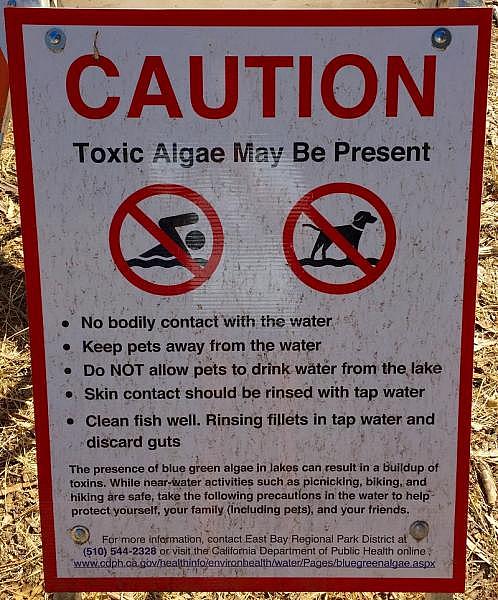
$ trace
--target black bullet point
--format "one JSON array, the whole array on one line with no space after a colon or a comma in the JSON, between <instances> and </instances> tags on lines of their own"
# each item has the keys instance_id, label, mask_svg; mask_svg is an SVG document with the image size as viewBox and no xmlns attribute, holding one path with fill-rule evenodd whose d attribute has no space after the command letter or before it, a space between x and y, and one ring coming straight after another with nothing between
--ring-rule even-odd
<instances>
[{"instance_id":1,"label":"black bullet point","mask_svg":"<svg viewBox=\"0 0 498 600\"><path fill-rule=\"evenodd\" d=\"M63 347L63 349L67 351L68 350L70 349L70 345L68 344L64 344Z\"/></svg>"},{"instance_id":2,"label":"black bullet point","mask_svg":"<svg viewBox=\"0 0 498 600\"><path fill-rule=\"evenodd\" d=\"M67 398L71 398L73 395L74 394L70 391L67 391L65 394Z\"/></svg>"},{"instance_id":3,"label":"black bullet point","mask_svg":"<svg viewBox=\"0 0 498 600\"><path fill-rule=\"evenodd\" d=\"M69 322L67 320L63 320L65 321L62 321L62 325L63 327L67 327L69 326Z\"/></svg>"},{"instance_id":4,"label":"black bullet point","mask_svg":"<svg viewBox=\"0 0 498 600\"><path fill-rule=\"evenodd\" d=\"M70 418L67 419L67 424L71 425L74 424L74 419Z\"/></svg>"},{"instance_id":5,"label":"black bullet point","mask_svg":"<svg viewBox=\"0 0 498 600\"><path fill-rule=\"evenodd\" d=\"M71 368L65 368L64 371L65 374L70 374L71 372Z\"/></svg>"}]
</instances>

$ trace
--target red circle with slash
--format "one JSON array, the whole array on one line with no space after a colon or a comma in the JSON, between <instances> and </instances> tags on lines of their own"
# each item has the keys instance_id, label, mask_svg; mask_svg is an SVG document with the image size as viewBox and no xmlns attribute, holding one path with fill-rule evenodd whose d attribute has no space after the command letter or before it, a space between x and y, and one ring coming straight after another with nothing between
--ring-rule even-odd
<instances>
[{"instance_id":1,"label":"red circle with slash","mask_svg":"<svg viewBox=\"0 0 498 600\"><path fill-rule=\"evenodd\" d=\"M208 280L218 266L223 251L224 239L221 222L213 207L198 193L184 186L173 184L156 184L139 189L124 200L118 209L112 220L109 232L109 241L112 258L122 275L131 283L138 288L149 293L164 296L170 296L184 294L197 288ZM142 201L155 196L165 194L182 197L192 203L201 210L208 220L212 229L213 243L211 254L205 266L200 266L149 217L139 206ZM122 251L120 240L122 226L126 216L134 219L192 274L191 278L178 284L159 284L148 280L135 273L127 263Z\"/></svg>"},{"instance_id":2,"label":"red circle with slash","mask_svg":"<svg viewBox=\"0 0 498 600\"><path fill-rule=\"evenodd\" d=\"M358 291L370 285L383 274L393 257L396 243L396 229L393 217L384 202L370 190L357 184L347 183L329 183L313 189L300 199L292 209L285 223L283 233L283 247L285 256L289 265L294 273L303 283L320 292L331 294L346 294ZM383 223L385 234L385 242L382 254L377 264L373 265L341 234L329 220L321 215L312 204L317 200L330 194L350 194L361 198L371 205L378 213ZM346 283L333 283L321 280L304 269L296 255L294 247L294 233L298 218L303 215L309 219L333 242L337 245L340 249L361 271L363 275L357 279Z\"/></svg>"}]
</instances>

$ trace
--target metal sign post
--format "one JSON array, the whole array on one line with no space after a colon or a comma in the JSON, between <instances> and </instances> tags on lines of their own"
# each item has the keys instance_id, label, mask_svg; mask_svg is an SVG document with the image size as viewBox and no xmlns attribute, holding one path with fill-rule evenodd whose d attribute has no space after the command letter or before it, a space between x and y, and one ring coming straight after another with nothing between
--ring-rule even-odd
<instances>
[{"instance_id":1,"label":"metal sign post","mask_svg":"<svg viewBox=\"0 0 498 600\"><path fill-rule=\"evenodd\" d=\"M18 11L7 12L9 52L19 66L12 81L32 343L44 545L56 551L45 558L47 590L137 590L370 590L454 592L464 588L473 327L490 20L490 10L369 11Z\"/></svg>"}]
</instances>

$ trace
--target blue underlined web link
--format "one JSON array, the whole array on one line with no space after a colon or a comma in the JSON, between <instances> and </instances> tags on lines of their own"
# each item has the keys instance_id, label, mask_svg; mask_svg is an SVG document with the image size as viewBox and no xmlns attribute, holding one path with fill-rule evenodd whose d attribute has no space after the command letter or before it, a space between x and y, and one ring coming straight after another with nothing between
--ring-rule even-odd
<instances>
[{"instance_id":1,"label":"blue underlined web link","mask_svg":"<svg viewBox=\"0 0 498 600\"><path fill-rule=\"evenodd\" d=\"M238 560L197 558L159 559L126 560L120 559L90 560L73 560L73 569L106 569L129 568L143 569L158 568L200 568L204 569L219 568L261 568L265 569L286 568L301 568L317 570L325 568L358 569L364 569L379 568L395 570L400 569L436 569L436 562L427 560L410 561L389 559L385 560L368 560L341 558L318 560L306 558L298 559L270 559L266 558L254 559L236 559Z\"/></svg>"}]
</instances>

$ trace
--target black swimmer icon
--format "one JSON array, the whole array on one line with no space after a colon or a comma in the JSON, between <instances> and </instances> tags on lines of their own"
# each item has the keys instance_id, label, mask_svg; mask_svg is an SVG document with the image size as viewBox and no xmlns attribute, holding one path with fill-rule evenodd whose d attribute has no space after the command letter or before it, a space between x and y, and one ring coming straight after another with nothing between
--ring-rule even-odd
<instances>
[{"instance_id":1,"label":"black swimmer icon","mask_svg":"<svg viewBox=\"0 0 498 600\"><path fill-rule=\"evenodd\" d=\"M181 185L165 183L146 186L132 193L118 206L109 229L109 244L112 257L117 268L129 283L143 291L160 296L175 296L191 292L208 281L215 271L222 257L224 240L222 224L213 206L196 191ZM155 245L146 249L135 244L144 241L152 238ZM157 221L148 216L149 208L158 214ZM189 206L186 210L179 207L179 198ZM198 228L182 229L199 223ZM131 240L134 250L129 250ZM128 258L124 253L127 249Z\"/></svg>"},{"instance_id":2,"label":"black swimmer icon","mask_svg":"<svg viewBox=\"0 0 498 600\"><path fill-rule=\"evenodd\" d=\"M202 266L206 265L208 261L203 258L195 258L191 256L190 250L198 250L204 247L206 242L204 234L198 230L193 230L187 233L184 241L176 229L199 222L199 216L192 212L165 217L159 220L158 225L171 241L184 251L196 263ZM139 255L140 256L126 261L129 267L140 267L144 268L157 267L167 268L178 267L186 267L181 261L162 244L157 245Z\"/></svg>"}]
</instances>

